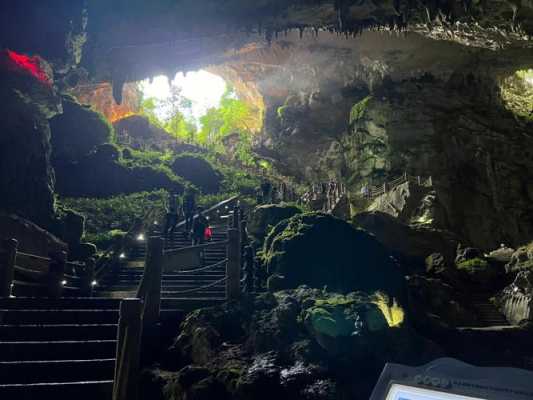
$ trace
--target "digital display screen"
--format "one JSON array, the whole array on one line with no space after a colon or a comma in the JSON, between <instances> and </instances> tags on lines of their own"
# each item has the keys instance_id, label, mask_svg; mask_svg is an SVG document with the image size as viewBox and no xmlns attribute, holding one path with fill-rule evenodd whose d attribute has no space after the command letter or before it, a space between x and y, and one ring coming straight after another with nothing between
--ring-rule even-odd
<instances>
[{"instance_id":1,"label":"digital display screen","mask_svg":"<svg viewBox=\"0 0 533 400\"><path fill-rule=\"evenodd\" d=\"M386 400L486 400L481 398L465 396L448 393L409 386L397 384L393 384L390 389L386 398Z\"/></svg>"}]
</instances>

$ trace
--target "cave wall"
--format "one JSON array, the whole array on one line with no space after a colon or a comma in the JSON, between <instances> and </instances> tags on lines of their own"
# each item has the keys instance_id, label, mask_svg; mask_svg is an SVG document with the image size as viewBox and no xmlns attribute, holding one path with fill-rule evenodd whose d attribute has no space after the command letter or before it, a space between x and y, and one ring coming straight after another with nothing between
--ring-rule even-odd
<instances>
[{"instance_id":1,"label":"cave wall","mask_svg":"<svg viewBox=\"0 0 533 400\"><path fill-rule=\"evenodd\" d=\"M0 53L0 102L3 108L0 117L0 210L15 213L43 226L50 224L54 213L54 174L50 164L50 130L48 119L61 111L60 100L53 89L49 80L52 72L44 60L38 58L32 59L21 58L37 68L32 72L43 73L42 80L38 79L31 71L22 67L14 61L12 53L4 51Z\"/></svg>"},{"instance_id":2,"label":"cave wall","mask_svg":"<svg viewBox=\"0 0 533 400\"><path fill-rule=\"evenodd\" d=\"M501 243L519 245L533 236L532 170L533 127L530 120L512 113L506 108L500 92L500 83L517 70L533 65L531 53L513 50L498 52L472 51L459 45L430 41L419 36L395 37L379 33L366 33L355 43L325 36L284 43L286 50L274 49L275 59L264 58L259 50L246 60L240 60L243 72L255 68L254 79L267 104L264 132L256 151L277 161L276 165L284 174L297 177L306 183L334 179L343 181L354 196L365 183L377 185L406 173L432 177L445 214L439 227L454 231L463 241L485 249L495 248ZM258 69L256 64L267 59L266 67Z\"/></svg>"}]
</instances>

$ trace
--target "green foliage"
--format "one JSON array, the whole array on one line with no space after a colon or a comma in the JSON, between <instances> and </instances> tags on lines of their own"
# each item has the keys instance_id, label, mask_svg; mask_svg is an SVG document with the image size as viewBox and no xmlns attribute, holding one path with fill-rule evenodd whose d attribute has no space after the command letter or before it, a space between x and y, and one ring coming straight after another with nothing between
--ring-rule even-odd
<instances>
[{"instance_id":1,"label":"green foliage","mask_svg":"<svg viewBox=\"0 0 533 400\"><path fill-rule=\"evenodd\" d=\"M60 203L64 206L76 210L86 218L86 231L85 240L94 243L101 249L105 248L107 243L114 237L122 232L128 231L131 227L136 219L142 218L150 208L155 207L163 212L168 193L164 189L152 192L143 192L126 195L117 196L105 199L95 198L66 198L60 199Z\"/></svg>"},{"instance_id":2,"label":"green foliage","mask_svg":"<svg viewBox=\"0 0 533 400\"><path fill-rule=\"evenodd\" d=\"M533 69L515 71L517 72L503 80L501 87L501 96L507 108L520 117L533 121Z\"/></svg>"},{"instance_id":3,"label":"green foliage","mask_svg":"<svg viewBox=\"0 0 533 400\"><path fill-rule=\"evenodd\" d=\"M279 119L284 119L284 117L288 108L288 106L286 105L282 106L280 106L277 110L277 115Z\"/></svg>"},{"instance_id":4,"label":"green foliage","mask_svg":"<svg viewBox=\"0 0 533 400\"><path fill-rule=\"evenodd\" d=\"M352 107L350 114L349 123L352 124L356 122L362 118L366 112L369 101L372 99L372 96L367 96Z\"/></svg>"},{"instance_id":5,"label":"green foliage","mask_svg":"<svg viewBox=\"0 0 533 400\"><path fill-rule=\"evenodd\" d=\"M474 259L466 260L462 261L457 264L458 269L469 273L488 268L489 265L487 261L481 258L472 258Z\"/></svg>"}]
</instances>

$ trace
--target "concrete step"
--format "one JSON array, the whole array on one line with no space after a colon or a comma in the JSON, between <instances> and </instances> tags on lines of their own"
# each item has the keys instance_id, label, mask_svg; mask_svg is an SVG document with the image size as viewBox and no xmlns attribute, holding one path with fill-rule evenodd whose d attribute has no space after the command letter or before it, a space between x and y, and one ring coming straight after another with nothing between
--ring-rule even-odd
<instances>
[{"instance_id":1,"label":"concrete step","mask_svg":"<svg viewBox=\"0 0 533 400\"><path fill-rule=\"evenodd\" d=\"M75 360L35 361L16 361L0 362L0 384L24 384L47 383L58 383L82 381L97 381L113 379L115 360L111 359Z\"/></svg>"},{"instance_id":2,"label":"concrete step","mask_svg":"<svg viewBox=\"0 0 533 400\"><path fill-rule=\"evenodd\" d=\"M117 336L117 324L60 324L52 325L42 324L40 325L0 325L0 340L5 341L36 341L40 340L44 341L63 340L114 340Z\"/></svg>"},{"instance_id":3,"label":"concrete step","mask_svg":"<svg viewBox=\"0 0 533 400\"><path fill-rule=\"evenodd\" d=\"M86 381L63 383L43 383L27 385L23 384L12 384L0 385L0 399L5 400L47 400L51 399L58 400L105 400L111 398L113 383L112 379L102 381Z\"/></svg>"},{"instance_id":4,"label":"concrete step","mask_svg":"<svg viewBox=\"0 0 533 400\"><path fill-rule=\"evenodd\" d=\"M0 341L0 361L64 360L70 360L74 356L78 359L106 359L115 357L116 347L116 340L89 340L85 341L24 341L12 342Z\"/></svg>"}]
</instances>

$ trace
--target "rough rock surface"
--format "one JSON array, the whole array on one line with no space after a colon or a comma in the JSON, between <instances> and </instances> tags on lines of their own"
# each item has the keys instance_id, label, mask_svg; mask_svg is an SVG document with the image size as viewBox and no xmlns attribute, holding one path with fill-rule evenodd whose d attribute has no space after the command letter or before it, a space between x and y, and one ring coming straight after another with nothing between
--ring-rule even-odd
<instances>
[{"instance_id":1,"label":"rough rock surface","mask_svg":"<svg viewBox=\"0 0 533 400\"><path fill-rule=\"evenodd\" d=\"M78 103L72 98L68 96L62 96L63 113L56 116L50 120L52 153L52 160L65 162L77 161L92 152L99 145L112 141L113 132L112 128L102 115L85 106Z\"/></svg>"},{"instance_id":2,"label":"rough rock surface","mask_svg":"<svg viewBox=\"0 0 533 400\"><path fill-rule=\"evenodd\" d=\"M426 226L422 225L416 225L410 226L391 216L391 215L375 211L373 212L365 212L357 214L353 219L354 224L375 235L376 239L389 249L399 254L409 257L417 259L421 261L431 254L436 252L442 254L448 261L453 262L457 245L457 239L453 234Z\"/></svg>"},{"instance_id":3,"label":"rough rock surface","mask_svg":"<svg viewBox=\"0 0 533 400\"><path fill-rule=\"evenodd\" d=\"M394 261L387 250L371 235L364 230L356 229L347 223L329 215L317 213L308 213L295 216L276 225L265 241L263 252L263 256L269 274L278 277L278 288L293 288L303 284L318 288L326 287L331 290L343 292L358 290L372 292L379 290L399 299L403 298L404 280L400 268Z\"/></svg>"},{"instance_id":4,"label":"rough rock surface","mask_svg":"<svg viewBox=\"0 0 533 400\"><path fill-rule=\"evenodd\" d=\"M248 231L252 236L261 242L263 241L268 233L269 229L277 225L278 223L295 215L301 213L301 210L296 206L280 204L272 204L268 205L263 205L255 207L251 213L247 224Z\"/></svg>"},{"instance_id":5,"label":"rough rock surface","mask_svg":"<svg viewBox=\"0 0 533 400\"><path fill-rule=\"evenodd\" d=\"M147 118L137 115L132 115L116 121L113 124L118 142L138 150L150 150L163 151L172 149L178 144L175 138L163 130L151 124Z\"/></svg>"},{"instance_id":6,"label":"rough rock surface","mask_svg":"<svg viewBox=\"0 0 533 400\"><path fill-rule=\"evenodd\" d=\"M15 215L0 214L0 239L8 239L15 238L18 242L18 250L23 252L47 257L51 254L55 254L61 251L67 251L67 244L62 241L55 236L31 222Z\"/></svg>"},{"instance_id":7,"label":"rough rock surface","mask_svg":"<svg viewBox=\"0 0 533 400\"><path fill-rule=\"evenodd\" d=\"M0 195L0 209L23 216L42 226L47 226L53 218L54 210L53 190L54 186L54 174L50 164L50 131L48 119L60 112L60 102L51 85L51 71L47 63L38 57L32 60L43 74L38 77L19 65L13 58L13 54L3 50L0 54L0 101L3 108L0 117Z\"/></svg>"},{"instance_id":8,"label":"rough rock surface","mask_svg":"<svg viewBox=\"0 0 533 400\"><path fill-rule=\"evenodd\" d=\"M405 322L402 309L388 302L384 297L355 293L343 295L302 287L297 289L245 299L242 303L195 311L189 315L180 327L180 334L158 369L151 374L151 381L162 380L159 387L164 399L207 399L207 394L218 398L269 399L273 396L305 400L324 400L342 397L361 398L367 397L385 361L417 363L440 354L438 347L416 334ZM154 372L160 378L153 378Z\"/></svg>"},{"instance_id":9,"label":"rough rock surface","mask_svg":"<svg viewBox=\"0 0 533 400\"><path fill-rule=\"evenodd\" d=\"M517 272L524 271L533 270L533 241L527 245L519 248L511 255L511 259L506 265L506 271L514 276Z\"/></svg>"},{"instance_id":10,"label":"rough rock surface","mask_svg":"<svg viewBox=\"0 0 533 400\"><path fill-rule=\"evenodd\" d=\"M201 190L204 194L211 194L216 193L219 191L222 179L221 173L214 168L211 164L201 157L196 157L192 155L183 155L176 157L171 167L171 168L176 175L181 177L190 182Z\"/></svg>"},{"instance_id":11,"label":"rough rock surface","mask_svg":"<svg viewBox=\"0 0 533 400\"><path fill-rule=\"evenodd\" d=\"M56 163L57 193L65 197L108 197L116 195L155 190L163 188L181 193L183 189L183 185L164 171L147 166L126 167L118 161L120 153L113 145L101 145L92 153L84 157L77 162L66 162Z\"/></svg>"}]
</instances>

